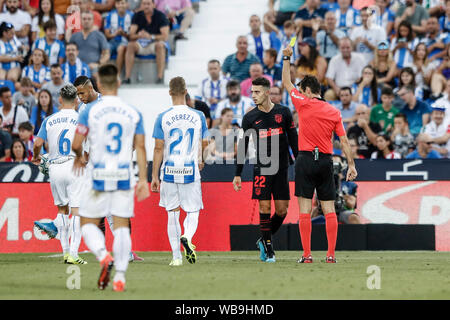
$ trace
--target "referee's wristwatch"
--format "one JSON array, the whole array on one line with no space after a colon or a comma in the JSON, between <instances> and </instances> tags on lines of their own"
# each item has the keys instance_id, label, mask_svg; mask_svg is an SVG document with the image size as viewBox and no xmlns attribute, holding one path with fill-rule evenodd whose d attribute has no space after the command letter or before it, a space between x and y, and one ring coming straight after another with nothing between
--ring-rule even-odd
<instances>
[{"instance_id":1,"label":"referee's wristwatch","mask_svg":"<svg viewBox=\"0 0 450 320\"><path fill-rule=\"evenodd\" d=\"M289 56L283 56L283 60L289 60L292 58Z\"/></svg>"}]
</instances>

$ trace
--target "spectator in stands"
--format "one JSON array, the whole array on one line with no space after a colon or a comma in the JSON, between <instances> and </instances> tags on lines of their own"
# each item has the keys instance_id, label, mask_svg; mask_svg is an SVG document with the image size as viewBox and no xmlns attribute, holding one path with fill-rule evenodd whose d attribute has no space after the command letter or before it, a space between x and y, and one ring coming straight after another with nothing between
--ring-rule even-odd
<instances>
[{"instance_id":1,"label":"spectator in stands","mask_svg":"<svg viewBox=\"0 0 450 320\"><path fill-rule=\"evenodd\" d=\"M340 89L339 97L339 101L333 104L336 108L340 110L345 130L350 126L352 126L356 120L355 113L357 105L358 105L353 99L352 91L350 87L344 87Z\"/></svg>"},{"instance_id":2,"label":"spectator in stands","mask_svg":"<svg viewBox=\"0 0 450 320\"><path fill-rule=\"evenodd\" d=\"M65 59L65 46L63 42L56 38L57 31L57 26L53 20L48 20L50 21L45 22L43 27L45 32L45 37L37 39L32 46L32 50L38 48L44 50L47 55L49 59L49 65L56 64L63 64Z\"/></svg>"},{"instance_id":3,"label":"spectator in stands","mask_svg":"<svg viewBox=\"0 0 450 320\"><path fill-rule=\"evenodd\" d=\"M410 153L406 156L406 159L438 159L442 158L440 154L435 150L432 148L433 141L432 137L428 134L424 133L419 133L416 139L417 143L417 149Z\"/></svg>"},{"instance_id":4,"label":"spectator in stands","mask_svg":"<svg viewBox=\"0 0 450 320\"><path fill-rule=\"evenodd\" d=\"M420 40L419 38L415 38L410 22L403 20L398 24L396 36L391 41L390 49L392 53L398 69L400 69L406 66L413 61L413 52Z\"/></svg>"},{"instance_id":5,"label":"spectator in stands","mask_svg":"<svg viewBox=\"0 0 450 320\"><path fill-rule=\"evenodd\" d=\"M401 159L401 155L398 153L394 151L394 147L388 134L379 134L376 139L376 145L378 150L373 152L371 156L371 159Z\"/></svg>"},{"instance_id":6,"label":"spectator in stands","mask_svg":"<svg viewBox=\"0 0 450 320\"><path fill-rule=\"evenodd\" d=\"M236 53L227 56L224 61L222 68L223 73L227 76L240 82L248 78L250 75L249 73L250 65L256 62L260 62L258 58L254 55L248 51L248 40L246 36L239 36L236 43L237 51Z\"/></svg>"},{"instance_id":7,"label":"spectator in stands","mask_svg":"<svg viewBox=\"0 0 450 320\"><path fill-rule=\"evenodd\" d=\"M449 122L450 122L450 79L446 81L446 90L444 94L441 98L437 100L433 103L433 107L437 107L445 109L445 120Z\"/></svg>"},{"instance_id":8,"label":"spectator in stands","mask_svg":"<svg viewBox=\"0 0 450 320\"><path fill-rule=\"evenodd\" d=\"M377 82L379 86L383 87L387 86L392 88L396 86L395 77L398 73L395 62L392 57L392 55L389 50L389 46L387 41L381 41L375 50L374 58L369 65L372 66L375 72L377 78Z\"/></svg>"},{"instance_id":9,"label":"spectator in stands","mask_svg":"<svg viewBox=\"0 0 450 320\"><path fill-rule=\"evenodd\" d=\"M296 36L296 28L295 24L293 20L288 20L284 22L283 26L283 30L276 29L277 35L279 39L280 43L280 48L284 48L290 45L292 38ZM298 50L297 45L297 41L296 43L293 49L294 49L294 53L291 57L291 63L294 63L296 59L296 54L295 54ZM283 58L282 50L278 50L278 54L276 62L280 64L282 63L282 56Z\"/></svg>"},{"instance_id":10,"label":"spectator in stands","mask_svg":"<svg viewBox=\"0 0 450 320\"><path fill-rule=\"evenodd\" d=\"M70 42L72 35L82 30L82 20L81 13L89 11L93 13L93 19L94 29L102 29L102 17L100 13L92 9L93 5L91 0L72 0L72 4L68 11L71 15L67 17L66 22L66 29L65 36L66 42Z\"/></svg>"},{"instance_id":11,"label":"spectator in stands","mask_svg":"<svg viewBox=\"0 0 450 320\"><path fill-rule=\"evenodd\" d=\"M31 157L28 156L25 145L24 144L21 140L17 138L12 142L11 151L11 155L10 157L5 159L5 162L26 162L31 160Z\"/></svg>"},{"instance_id":12,"label":"spectator in stands","mask_svg":"<svg viewBox=\"0 0 450 320\"><path fill-rule=\"evenodd\" d=\"M24 68L22 72L22 77L26 77L30 78L35 89L39 90L42 86L46 82L50 81L50 71L48 67L48 58L46 54L42 49L38 48L34 49L30 58L29 65Z\"/></svg>"},{"instance_id":13,"label":"spectator in stands","mask_svg":"<svg viewBox=\"0 0 450 320\"><path fill-rule=\"evenodd\" d=\"M109 45L105 36L102 32L99 31L94 27L93 12L87 11L81 14L82 31L72 35L70 42L76 43L80 51L79 57L84 63L88 64L92 74L95 75L99 66L108 62L110 55Z\"/></svg>"},{"instance_id":14,"label":"spectator in stands","mask_svg":"<svg viewBox=\"0 0 450 320\"><path fill-rule=\"evenodd\" d=\"M241 95L240 83L236 80L230 80L227 84L227 99L223 100L219 102L214 115L212 115L213 121L212 127L216 127L220 121L221 113L224 108L229 108L233 110L233 119L232 124L236 124L240 127L242 123L242 119L245 113L252 109L254 106L252 99Z\"/></svg>"},{"instance_id":15,"label":"spectator in stands","mask_svg":"<svg viewBox=\"0 0 450 320\"><path fill-rule=\"evenodd\" d=\"M38 38L42 38L46 36L45 23L49 21L53 22L57 39L62 40L64 39L65 22L63 17L60 15L55 13L54 8L54 0L40 0L39 3L39 10L37 15L33 17L31 25L31 39L34 43Z\"/></svg>"},{"instance_id":16,"label":"spectator in stands","mask_svg":"<svg viewBox=\"0 0 450 320\"><path fill-rule=\"evenodd\" d=\"M314 37L313 33L313 29L318 30L318 26L322 24L325 16L326 10L320 7L320 1L316 0L305 0L305 6L300 9L296 12L294 20L297 27L303 38L310 37Z\"/></svg>"},{"instance_id":17,"label":"spectator in stands","mask_svg":"<svg viewBox=\"0 0 450 320\"><path fill-rule=\"evenodd\" d=\"M427 10L420 5L415 2L415 0L405 0L404 3L400 3L400 6L397 11L396 14L395 26L397 28L401 21L407 20L412 26L413 30L418 37L422 37L425 35L427 26L427 20L429 17Z\"/></svg>"},{"instance_id":18,"label":"spectator in stands","mask_svg":"<svg viewBox=\"0 0 450 320\"><path fill-rule=\"evenodd\" d=\"M24 122L19 125L19 139L24 143L26 150L28 159L33 157L33 155L34 137L33 132L33 125L28 121Z\"/></svg>"},{"instance_id":19,"label":"spectator in stands","mask_svg":"<svg viewBox=\"0 0 450 320\"><path fill-rule=\"evenodd\" d=\"M264 67L264 74L270 76L273 80L274 83L280 82L282 77L282 69L280 65L276 63L277 56L278 54L276 50L272 48L265 50L263 59Z\"/></svg>"},{"instance_id":20,"label":"spectator in stands","mask_svg":"<svg viewBox=\"0 0 450 320\"><path fill-rule=\"evenodd\" d=\"M124 83L129 84L136 54L145 55L155 54L157 67L157 84L162 84L166 62L167 51L165 42L169 39L169 22L164 13L156 9L152 0L142 0L141 6L143 10L136 13L133 17L129 33L129 43L126 51L125 66L126 70Z\"/></svg>"},{"instance_id":21,"label":"spectator in stands","mask_svg":"<svg viewBox=\"0 0 450 320\"><path fill-rule=\"evenodd\" d=\"M384 29L372 23L370 19L371 9L366 7L362 9L360 14L361 16L362 25L354 28L353 29L350 35L350 37L353 42L354 51L362 54L364 58L365 64L369 64L373 60L374 56L374 52L377 46L381 41L385 41L387 37Z\"/></svg>"},{"instance_id":22,"label":"spectator in stands","mask_svg":"<svg viewBox=\"0 0 450 320\"><path fill-rule=\"evenodd\" d=\"M205 102L195 99L191 99L190 95L186 93L186 104L190 107L200 111L203 113L206 119L207 127L209 128L211 124L211 114L210 110L208 106Z\"/></svg>"},{"instance_id":23,"label":"spectator in stands","mask_svg":"<svg viewBox=\"0 0 450 320\"><path fill-rule=\"evenodd\" d=\"M336 56L339 52L339 40L345 37L345 33L341 30L336 28L336 16L334 11L328 11L325 15L325 24L323 29L317 32L315 39L318 45L319 49L320 56L324 57L327 61L328 64L332 57Z\"/></svg>"},{"instance_id":24,"label":"spectator in stands","mask_svg":"<svg viewBox=\"0 0 450 320\"><path fill-rule=\"evenodd\" d=\"M271 48L279 48L280 43L278 39L276 38L276 34L274 33L269 34L269 33L261 31L261 21L258 15L252 15L250 18L250 32L247 36L248 52L258 57L259 61L263 62L264 51Z\"/></svg>"},{"instance_id":25,"label":"spectator in stands","mask_svg":"<svg viewBox=\"0 0 450 320\"><path fill-rule=\"evenodd\" d=\"M415 148L414 143L414 139L409 130L408 121L406 115L401 113L397 113L394 118L394 125L393 130L391 136L391 140L394 146L394 150L401 155L402 158L405 158L407 154L408 154Z\"/></svg>"},{"instance_id":26,"label":"spectator in stands","mask_svg":"<svg viewBox=\"0 0 450 320\"><path fill-rule=\"evenodd\" d=\"M442 62L432 74L431 82L430 86L431 86L432 95L431 97L434 101L441 97L441 93L442 94L446 87L446 82L450 77L450 46L448 46L446 50L446 54L443 58Z\"/></svg>"},{"instance_id":27,"label":"spectator in stands","mask_svg":"<svg viewBox=\"0 0 450 320\"><path fill-rule=\"evenodd\" d=\"M281 87L275 85L271 87L269 92L270 100L275 104L283 104L282 101L282 92L283 92Z\"/></svg>"},{"instance_id":28,"label":"spectator in stands","mask_svg":"<svg viewBox=\"0 0 450 320\"><path fill-rule=\"evenodd\" d=\"M415 82L417 87L423 92L423 96L428 97L430 94L431 90L429 86L433 74L435 70L439 68L440 63L437 59L431 62L427 57L427 53L428 47L423 43L419 43L416 47L413 53L413 59L412 63L406 65L411 68L415 75Z\"/></svg>"},{"instance_id":29,"label":"spectator in stands","mask_svg":"<svg viewBox=\"0 0 450 320\"><path fill-rule=\"evenodd\" d=\"M357 53L352 53L352 44L349 38L345 37L340 40L339 45L340 53L331 59L326 74L326 79L330 89L325 94L326 101L335 100L339 94L340 88L348 86L351 87L360 77L365 64L363 57Z\"/></svg>"},{"instance_id":30,"label":"spectator in stands","mask_svg":"<svg viewBox=\"0 0 450 320\"><path fill-rule=\"evenodd\" d=\"M376 8L371 16L372 23L377 25L385 30L386 35L389 37L394 30L395 18L395 13L389 8L391 0L375 0ZM372 7L366 4L365 6Z\"/></svg>"},{"instance_id":31,"label":"spectator in stands","mask_svg":"<svg viewBox=\"0 0 450 320\"><path fill-rule=\"evenodd\" d=\"M62 87L67 84L62 78L63 72L60 65L56 64L52 64L54 65L51 65L50 70L51 81L50 81L46 83L42 86L42 90L47 90L51 93L52 97L53 104L58 108L60 104L59 101L59 92ZM34 103L33 106L35 105Z\"/></svg>"},{"instance_id":32,"label":"spectator in stands","mask_svg":"<svg viewBox=\"0 0 450 320\"><path fill-rule=\"evenodd\" d=\"M370 118L369 109L366 105L361 104L356 107L355 115L356 119L355 125L348 128L347 132L347 136L355 138L357 141L359 146L358 153L364 156L364 158L369 158L376 149L376 138L382 131L381 127L378 123L370 122Z\"/></svg>"},{"instance_id":33,"label":"spectator in stands","mask_svg":"<svg viewBox=\"0 0 450 320\"><path fill-rule=\"evenodd\" d=\"M223 108L220 114L220 121L218 125L211 129L210 128L211 143L209 147L210 154L215 163L225 163L230 160L235 160L237 153L237 144L238 132L232 125L233 118L234 114L232 109L228 108Z\"/></svg>"},{"instance_id":34,"label":"spectator in stands","mask_svg":"<svg viewBox=\"0 0 450 320\"><path fill-rule=\"evenodd\" d=\"M269 11L264 18L271 22L277 26L283 26L284 22L293 19L295 14L304 4L306 0L279 0L279 7L277 12L275 9L275 2L278 0L269 0Z\"/></svg>"},{"instance_id":35,"label":"spectator in stands","mask_svg":"<svg viewBox=\"0 0 450 320\"><path fill-rule=\"evenodd\" d=\"M450 155L450 122L445 120L445 108L434 107L431 115L431 121L424 127L423 132L431 136L434 143L431 147L435 150L444 158L448 158Z\"/></svg>"},{"instance_id":36,"label":"spectator in stands","mask_svg":"<svg viewBox=\"0 0 450 320\"><path fill-rule=\"evenodd\" d=\"M445 0L445 4L444 15L442 15L439 19L440 30L443 32L450 32L450 0Z\"/></svg>"},{"instance_id":37,"label":"spectator in stands","mask_svg":"<svg viewBox=\"0 0 450 320\"><path fill-rule=\"evenodd\" d=\"M338 0L339 9L335 11L337 24L337 28L345 32L347 36L350 36L352 29L357 26L361 26L361 18L359 12L359 10L355 10L351 5L351 0Z\"/></svg>"},{"instance_id":38,"label":"spectator in stands","mask_svg":"<svg viewBox=\"0 0 450 320\"><path fill-rule=\"evenodd\" d=\"M18 128L19 124L23 122L28 121L28 116L26 111L23 107L12 104L12 97L11 90L7 87L2 87L0 90L0 100L3 104L0 108L0 114L3 120L2 125L3 130L5 130L10 133L12 137L16 137L18 133Z\"/></svg>"},{"instance_id":39,"label":"spectator in stands","mask_svg":"<svg viewBox=\"0 0 450 320\"><path fill-rule=\"evenodd\" d=\"M378 103L380 99L381 91L378 87L377 80L374 68L370 66L366 66L362 71L361 77L352 87L353 101L367 105L371 107Z\"/></svg>"},{"instance_id":40,"label":"spectator in stands","mask_svg":"<svg viewBox=\"0 0 450 320\"><path fill-rule=\"evenodd\" d=\"M92 6L93 9L101 13L107 13L111 11L114 8L115 0L95 0L95 1Z\"/></svg>"},{"instance_id":41,"label":"spectator in stands","mask_svg":"<svg viewBox=\"0 0 450 320\"><path fill-rule=\"evenodd\" d=\"M30 120L31 123L34 127L34 134L37 135L44 119L54 113L58 112L58 109L54 106L52 96L48 90L42 89L38 95L38 101L37 105L32 108Z\"/></svg>"},{"instance_id":42,"label":"spectator in stands","mask_svg":"<svg viewBox=\"0 0 450 320\"><path fill-rule=\"evenodd\" d=\"M120 75L125 61L125 53L129 38L129 31L134 13L128 10L128 4L127 0L113 0L115 3L115 9L108 13L108 15L105 20L104 32L110 46L111 56L116 58L116 64Z\"/></svg>"},{"instance_id":43,"label":"spectator in stands","mask_svg":"<svg viewBox=\"0 0 450 320\"><path fill-rule=\"evenodd\" d=\"M441 32L439 27L438 18L434 16L427 19L426 28L427 34L425 38L420 41L424 42L427 48L428 58L430 62L436 59L440 61L442 57L444 57L446 53L444 49L445 49L447 44L449 43L448 38L448 34Z\"/></svg>"},{"instance_id":44,"label":"spectator in stands","mask_svg":"<svg viewBox=\"0 0 450 320\"><path fill-rule=\"evenodd\" d=\"M414 87L410 85L405 85L401 87L398 93L400 97L405 103L403 107L400 111L401 113L405 114L408 120L410 131L413 136L417 136L420 131L422 127L428 123L430 119L431 107L426 103L416 98L414 94Z\"/></svg>"},{"instance_id":45,"label":"spectator in stands","mask_svg":"<svg viewBox=\"0 0 450 320\"><path fill-rule=\"evenodd\" d=\"M0 38L1 36L0 45L0 80L9 80L13 82L17 82L21 74L21 69L20 64L24 61L23 57L21 53L23 50L23 46L21 42L19 42L15 36L13 25L7 22L3 22L0 26Z\"/></svg>"},{"instance_id":46,"label":"spectator in stands","mask_svg":"<svg viewBox=\"0 0 450 320\"><path fill-rule=\"evenodd\" d=\"M201 82L198 86L198 90L196 98L204 102L209 106L211 113L214 114L218 103L226 97L226 86L229 80L228 78L221 75L221 70L220 61L213 59L208 62L208 71L209 77L205 78Z\"/></svg>"},{"instance_id":47,"label":"spectator in stands","mask_svg":"<svg viewBox=\"0 0 450 320\"><path fill-rule=\"evenodd\" d=\"M175 31L175 40L185 40L187 39L184 34L186 30L190 27L194 18L195 12L192 6L191 0L154 0L156 8L161 12L165 13L168 19L176 21L179 26L179 29Z\"/></svg>"},{"instance_id":48,"label":"spectator in stands","mask_svg":"<svg viewBox=\"0 0 450 320\"><path fill-rule=\"evenodd\" d=\"M241 94L246 97L251 97L251 95L252 81L260 77L263 77L269 80L271 86L273 85L273 81L271 77L263 73L263 66L258 62L254 63L250 66L250 77L244 80L240 83L241 90Z\"/></svg>"},{"instance_id":49,"label":"spectator in stands","mask_svg":"<svg viewBox=\"0 0 450 320\"><path fill-rule=\"evenodd\" d=\"M355 138L349 138L349 145L351 149L352 155L354 159L364 159L364 156L358 154L358 146L357 139Z\"/></svg>"},{"instance_id":50,"label":"spectator in stands","mask_svg":"<svg viewBox=\"0 0 450 320\"><path fill-rule=\"evenodd\" d=\"M398 95L398 93L401 87L405 85L410 85L415 88L414 93L416 97L417 98L421 100L423 99L423 92L421 87L416 86L415 77L414 71L409 67L405 67L400 71L398 79L398 86L395 90L394 88L394 93ZM401 99L400 100L400 105L404 105Z\"/></svg>"},{"instance_id":51,"label":"spectator in stands","mask_svg":"<svg viewBox=\"0 0 450 320\"><path fill-rule=\"evenodd\" d=\"M0 162L4 162L6 158L9 158L11 154L11 147L12 141L11 136L7 131L0 129L0 158ZM0 115L0 128L2 127L3 118L1 114Z\"/></svg>"},{"instance_id":52,"label":"spectator in stands","mask_svg":"<svg viewBox=\"0 0 450 320\"><path fill-rule=\"evenodd\" d=\"M22 78L20 82L20 89L13 94L12 99L12 104L15 105L19 105L23 107L26 111L29 116L31 112L31 108L36 104L36 100L34 94L34 88L31 80L27 77L22 77Z\"/></svg>"},{"instance_id":53,"label":"spectator in stands","mask_svg":"<svg viewBox=\"0 0 450 320\"><path fill-rule=\"evenodd\" d=\"M63 73L63 78L64 82L68 82L73 83L78 76L86 76L90 78L91 74L89 66L78 58L79 53L79 49L77 43L68 43L66 47L66 52L67 62L61 66Z\"/></svg>"},{"instance_id":54,"label":"spectator in stands","mask_svg":"<svg viewBox=\"0 0 450 320\"><path fill-rule=\"evenodd\" d=\"M385 133L393 131L394 125L394 121L395 115L400 111L394 107L392 103L394 98L394 94L392 89L388 87L384 87L381 92L381 103L373 107L370 114L370 121L379 124Z\"/></svg>"},{"instance_id":55,"label":"spectator in stands","mask_svg":"<svg viewBox=\"0 0 450 320\"><path fill-rule=\"evenodd\" d=\"M19 9L20 4L20 0L6 0L6 12L0 13L0 22L9 22L14 26L15 34L19 41L23 44L25 51L28 51L30 47L29 40L29 35L31 27L31 17L29 13Z\"/></svg>"},{"instance_id":56,"label":"spectator in stands","mask_svg":"<svg viewBox=\"0 0 450 320\"><path fill-rule=\"evenodd\" d=\"M299 44L299 48L301 56L296 62L297 70L297 77L302 80L306 75L310 75L315 76L321 85L326 85L325 75L327 68L327 63L325 58L321 57L316 47L316 41L311 37L305 37Z\"/></svg>"}]
</instances>

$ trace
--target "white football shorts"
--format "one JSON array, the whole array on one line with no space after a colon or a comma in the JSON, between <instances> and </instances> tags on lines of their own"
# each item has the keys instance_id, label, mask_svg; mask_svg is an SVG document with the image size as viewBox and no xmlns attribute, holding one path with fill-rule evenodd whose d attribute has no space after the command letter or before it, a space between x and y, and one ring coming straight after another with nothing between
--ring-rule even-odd
<instances>
[{"instance_id":1,"label":"white football shorts","mask_svg":"<svg viewBox=\"0 0 450 320\"><path fill-rule=\"evenodd\" d=\"M54 200L54 204L58 206L63 206L68 205L75 208L80 207L81 195L83 188L84 178L75 176L72 171L73 164L73 160L69 160L59 164L55 163L49 165L49 177L50 185L52 193Z\"/></svg>"},{"instance_id":2,"label":"white football shorts","mask_svg":"<svg viewBox=\"0 0 450 320\"><path fill-rule=\"evenodd\" d=\"M202 181L198 180L191 183L184 184L178 183L172 183L161 181L160 188L160 201L159 205L164 208L168 211L181 207L185 212L195 212L203 209L202 195L201 186L201 182Z\"/></svg>"}]
</instances>

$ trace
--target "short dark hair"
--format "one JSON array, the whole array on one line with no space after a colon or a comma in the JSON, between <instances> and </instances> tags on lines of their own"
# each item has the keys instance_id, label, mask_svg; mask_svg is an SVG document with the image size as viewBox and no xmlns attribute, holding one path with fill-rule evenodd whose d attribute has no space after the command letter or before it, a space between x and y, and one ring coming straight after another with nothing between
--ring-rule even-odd
<instances>
[{"instance_id":1,"label":"short dark hair","mask_svg":"<svg viewBox=\"0 0 450 320\"><path fill-rule=\"evenodd\" d=\"M221 116L225 115L226 113L230 111L232 112L234 111L230 108L228 107L224 107L226 108L223 108L221 112Z\"/></svg>"},{"instance_id":2,"label":"short dark hair","mask_svg":"<svg viewBox=\"0 0 450 320\"><path fill-rule=\"evenodd\" d=\"M74 42L69 42L68 44L67 42L66 48L66 50L68 46L72 45L76 47L78 51L79 49L78 45Z\"/></svg>"},{"instance_id":3,"label":"short dark hair","mask_svg":"<svg viewBox=\"0 0 450 320\"><path fill-rule=\"evenodd\" d=\"M118 69L114 64L108 63L110 64L105 64L100 66L98 70L98 74L99 82L104 86L111 89L114 89L118 87Z\"/></svg>"},{"instance_id":4,"label":"short dark hair","mask_svg":"<svg viewBox=\"0 0 450 320\"><path fill-rule=\"evenodd\" d=\"M349 87L348 86L340 88L340 92L345 91L349 91L351 95L352 93L352 89Z\"/></svg>"},{"instance_id":5,"label":"short dark hair","mask_svg":"<svg viewBox=\"0 0 450 320\"><path fill-rule=\"evenodd\" d=\"M20 82L21 86L24 87L29 87L33 86L31 79L27 77L22 77L21 81Z\"/></svg>"},{"instance_id":6,"label":"short dark hair","mask_svg":"<svg viewBox=\"0 0 450 320\"><path fill-rule=\"evenodd\" d=\"M216 59L211 59L208 63L208 64L215 63L216 63L220 65L220 61Z\"/></svg>"},{"instance_id":7,"label":"short dark hair","mask_svg":"<svg viewBox=\"0 0 450 320\"><path fill-rule=\"evenodd\" d=\"M265 50L265 54L266 53L270 56L275 59L277 58L278 54L277 50L273 48L268 48L270 49Z\"/></svg>"},{"instance_id":8,"label":"short dark hair","mask_svg":"<svg viewBox=\"0 0 450 320\"><path fill-rule=\"evenodd\" d=\"M385 86L381 91L381 96L384 95L393 96L394 94L392 88Z\"/></svg>"},{"instance_id":9,"label":"short dark hair","mask_svg":"<svg viewBox=\"0 0 450 320\"><path fill-rule=\"evenodd\" d=\"M44 32L48 30L49 29L56 29L57 27L56 22L51 19L48 20L48 21L43 24L43 26Z\"/></svg>"},{"instance_id":10,"label":"short dark hair","mask_svg":"<svg viewBox=\"0 0 450 320\"><path fill-rule=\"evenodd\" d=\"M50 67L50 69L62 68L61 67L59 64L55 63L56 64L52 64Z\"/></svg>"},{"instance_id":11,"label":"short dark hair","mask_svg":"<svg viewBox=\"0 0 450 320\"><path fill-rule=\"evenodd\" d=\"M393 117L396 118L401 118L407 123L408 123L407 116L403 113L398 113Z\"/></svg>"},{"instance_id":12,"label":"short dark hair","mask_svg":"<svg viewBox=\"0 0 450 320\"><path fill-rule=\"evenodd\" d=\"M415 86L410 84L406 85L401 86L400 90L403 89L408 90L406 91L413 92L414 94L415 90Z\"/></svg>"},{"instance_id":13,"label":"short dark hair","mask_svg":"<svg viewBox=\"0 0 450 320\"><path fill-rule=\"evenodd\" d=\"M33 131L33 125L28 121L24 122L23 122L19 124L18 130L21 131L19 130Z\"/></svg>"},{"instance_id":14,"label":"short dark hair","mask_svg":"<svg viewBox=\"0 0 450 320\"><path fill-rule=\"evenodd\" d=\"M298 85L299 85L303 92L304 90L305 92L306 88L310 88L311 92L314 94L320 94L321 90L321 86L319 82L316 77L310 75L306 75L300 82Z\"/></svg>"},{"instance_id":15,"label":"short dark hair","mask_svg":"<svg viewBox=\"0 0 450 320\"><path fill-rule=\"evenodd\" d=\"M177 96L184 95L186 91L186 83L183 77L178 76L171 79L169 83L169 89L171 93L172 96Z\"/></svg>"},{"instance_id":16,"label":"short dark hair","mask_svg":"<svg viewBox=\"0 0 450 320\"><path fill-rule=\"evenodd\" d=\"M69 83L70 84L67 84L60 89L60 95L63 100L69 102L73 102L77 97L77 90L75 86Z\"/></svg>"},{"instance_id":17,"label":"short dark hair","mask_svg":"<svg viewBox=\"0 0 450 320\"><path fill-rule=\"evenodd\" d=\"M240 87L240 82L236 80L232 79L233 80L228 81L226 87L227 90L231 88L238 87Z\"/></svg>"},{"instance_id":18,"label":"short dark hair","mask_svg":"<svg viewBox=\"0 0 450 320\"><path fill-rule=\"evenodd\" d=\"M81 86L79 85L84 86L90 82L92 85L91 79L89 77L85 76L78 76L75 80L73 84L76 87Z\"/></svg>"},{"instance_id":19,"label":"short dark hair","mask_svg":"<svg viewBox=\"0 0 450 320\"><path fill-rule=\"evenodd\" d=\"M252 85L258 86L262 86L267 89L270 89L270 81L267 79L263 77L258 77L252 81Z\"/></svg>"},{"instance_id":20,"label":"short dark hair","mask_svg":"<svg viewBox=\"0 0 450 320\"><path fill-rule=\"evenodd\" d=\"M1 87L0 90L0 97L3 97L3 93L7 92L11 92L10 88L8 87Z\"/></svg>"}]
</instances>

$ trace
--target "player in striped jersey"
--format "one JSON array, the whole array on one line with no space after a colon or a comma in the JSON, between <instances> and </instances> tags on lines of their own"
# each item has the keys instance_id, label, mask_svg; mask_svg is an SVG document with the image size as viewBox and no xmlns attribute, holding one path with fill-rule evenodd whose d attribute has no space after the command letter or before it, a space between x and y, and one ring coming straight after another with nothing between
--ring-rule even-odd
<instances>
[{"instance_id":1,"label":"player in striped jersey","mask_svg":"<svg viewBox=\"0 0 450 320\"><path fill-rule=\"evenodd\" d=\"M134 206L134 188L136 183L134 178L132 160L133 146L136 150L137 162L139 169L139 181L136 188L137 201L143 200L149 196L145 143L145 135L142 115L134 108L130 106L117 96L118 88L120 84L117 67L111 64L101 65L98 71L99 81L98 85L103 98L96 103L89 106L80 114L72 148L76 155L74 162L73 170L79 174L83 172L86 165L83 156L83 142L87 136L90 146L89 161L92 169L87 171L89 179L89 187L84 188L83 199L80 210L82 234L87 246L100 262L101 272L98 281L98 286L101 290L105 289L109 282L110 273L114 264L116 269L113 291L124 291L125 285L125 275L128 265L128 259L131 248L131 240L129 226L129 218L133 216ZM98 227L100 220L108 214L112 214L114 222L114 242L113 247L114 259L106 249L104 236Z\"/></svg>"},{"instance_id":2,"label":"player in striped jersey","mask_svg":"<svg viewBox=\"0 0 450 320\"><path fill-rule=\"evenodd\" d=\"M56 38L57 34L56 32L57 28L56 23L52 20L48 20L43 26L45 34L45 38L40 38L35 41L32 47L33 51L36 48L42 49L47 55L49 59L49 65L58 64L63 64L65 57L65 48L64 43Z\"/></svg>"},{"instance_id":3,"label":"player in striped jersey","mask_svg":"<svg viewBox=\"0 0 450 320\"><path fill-rule=\"evenodd\" d=\"M187 93L185 81L182 77L174 77L169 84L169 92L172 98L173 106L158 115L154 127L153 136L155 143L151 188L153 192L161 192L160 205L168 211L168 235L174 259L168 264L173 267L182 265L180 246L180 241L184 248L186 260L190 263L196 263L195 247L191 242L198 225L199 212L203 207L200 177L199 171L203 168L203 151L208 144L208 131L205 117L203 113L187 106L185 98ZM187 213L183 224L185 233L181 236L181 227L179 221L180 207Z\"/></svg>"},{"instance_id":4,"label":"player in striped jersey","mask_svg":"<svg viewBox=\"0 0 450 320\"><path fill-rule=\"evenodd\" d=\"M37 48L34 49L30 58L30 64L23 69L22 73L22 77L26 77L30 78L33 84L36 89L40 89L44 83L50 81L50 69L46 66L48 66L48 58L46 54L42 49Z\"/></svg>"},{"instance_id":5,"label":"player in striped jersey","mask_svg":"<svg viewBox=\"0 0 450 320\"><path fill-rule=\"evenodd\" d=\"M106 37L110 46L111 56L116 56L116 61L118 69L120 74L125 61L125 56L126 48L128 43L129 29L131 25L132 18L134 14L131 10L127 10L128 6L128 2L125 0L116 0L115 5L116 9L109 12L105 20L105 24L104 29Z\"/></svg>"},{"instance_id":6,"label":"player in striped jersey","mask_svg":"<svg viewBox=\"0 0 450 320\"><path fill-rule=\"evenodd\" d=\"M76 228L75 222L78 214L78 209L80 205L80 196L83 185L83 180L71 174L71 170L75 154L71 150L71 142L75 133L78 117L78 113L74 110L77 102L77 93L76 89L71 83L63 87L60 92L60 102L61 106L60 111L46 118L42 124L37 137L34 143L34 150L33 163L39 165L41 160L40 152L44 142L48 142L49 154L49 177L51 189L55 204L58 208L58 213L56 219L52 222L48 223L34 222L35 226L48 234L50 238L54 238L58 233L64 256L64 262L71 264L84 264L88 263L78 256L78 250L81 240L81 234L80 230ZM69 209L73 216L71 224L69 220ZM69 233L72 229L71 243L69 245Z\"/></svg>"}]
</instances>

